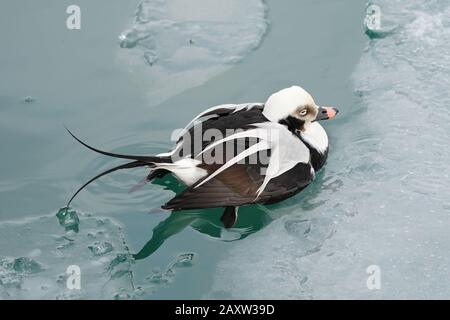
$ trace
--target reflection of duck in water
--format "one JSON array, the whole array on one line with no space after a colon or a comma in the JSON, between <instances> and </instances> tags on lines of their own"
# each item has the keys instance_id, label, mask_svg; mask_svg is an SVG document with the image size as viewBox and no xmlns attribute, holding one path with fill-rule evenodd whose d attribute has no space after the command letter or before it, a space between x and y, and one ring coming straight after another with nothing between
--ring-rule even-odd
<instances>
[{"instance_id":1,"label":"reflection of duck in water","mask_svg":"<svg viewBox=\"0 0 450 320\"><path fill-rule=\"evenodd\" d=\"M143 259L151 255L169 238L177 234L189 226L203 234L225 241L232 241L242 239L255 232L261 229L272 221L270 214L270 210L260 205L243 207L241 213L234 226L230 229L224 228L220 219L222 212L219 208L214 208L201 210L179 211L174 211L165 219L158 224L153 230L151 238L138 253L134 255L135 260ZM171 176L167 175L163 177L154 179L152 183L163 187L176 193L182 192L184 186Z\"/></svg>"},{"instance_id":2,"label":"reflection of duck in water","mask_svg":"<svg viewBox=\"0 0 450 320\"><path fill-rule=\"evenodd\" d=\"M269 207L261 205L256 205L252 206L243 206L240 210L239 217L232 228L226 228L222 225L221 220L222 210L218 208L207 209L195 211L175 211L171 213L169 217L159 223L153 230L151 238L137 253L133 255L134 259L138 260L147 258L160 248L166 240L182 231L189 226L201 233L206 234L222 241L233 241L242 239L262 229L276 219L279 213L275 213L272 209L276 204ZM153 180L153 184L162 186L166 189L179 193L183 188L173 177L167 176L161 179L157 179ZM319 193L315 190L310 189L302 199L303 208L307 209L313 206L311 202ZM292 211L298 209L298 204L293 198L293 206ZM291 213L289 201L287 202L286 213ZM316 179L320 180L324 179L321 173Z\"/></svg>"},{"instance_id":3,"label":"reflection of duck in water","mask_svg":"<svg viewBox=\"0 0 450 320\"><path fill-rule=\"evenodd\" d=\"M69 201L68 206L77 193L90 183L100 177L116 170L147 166L152 169L146 181L171 173L188 187L163 206L164 210L184 210L214 208L225 208L220 220L226 228L232 227L236 221L238 207L249 204L272 204L288 198L301 191L314 180L316 173L325 163L328 151L328 137L322 126L316 121L332 118L337 114L337 109L326 107L318 107L309 93L296 85L282 90L271 95L265 104L257 103L238 105L223 105L211 108L194 118L182 132L174 149L168 153L151 156L124 155L106 152L91 147L72 135L77 140L90 149L102 154L133 161L111 169L95 177L81 187Z\"/></svg>"},{"instance_id":4,"label":"reflection of duck in water","mask_svg":"<svg viewBox=\"0 0 450 320\"><path fill-rule=\"evenodd\" d=\"M222 213L220 209L207 209L197 213L175 211L170 214L170 216L158 224L153 230L152 237L134 257L137 260L146 258L152 254L169 238L180 232L187 227L190 226L200 232L225 241L232 241L242 239L259 230L272 221L272 218L268 215L266 211L256 206L251 208L247 207L242 208L242 213L233 228L229 229L224 228L219 220ZM245 211L249 211L250 214L246 214Z\"/></svg>"}]
</instances>

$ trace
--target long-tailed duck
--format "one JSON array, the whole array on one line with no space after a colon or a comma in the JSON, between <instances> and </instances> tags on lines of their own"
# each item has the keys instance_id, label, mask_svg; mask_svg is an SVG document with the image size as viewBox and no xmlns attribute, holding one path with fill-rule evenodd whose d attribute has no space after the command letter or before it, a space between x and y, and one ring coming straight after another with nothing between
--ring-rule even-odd
<instances>
[{"instance_id":1,"label":"long-tailed duck","mask_svg":"<svg viewBox=\"0 0 450 320\"><path fill-rule=\"evenodd\" d=\"M221 219L226 228L232 227L237 218L237 211L239 206L258 203L265 204L275 203L292 196L302 190L314 180L315 174L325 163L328 152L328 138L324 128L316 121L334 118L338 111L333 107L318 107L309 93L299 86L293 86L281 90L271 95L265 103L227 104L210 108L195 117L180 133L176 145L170 152L151 156L128 155L106 152L90 146L79 139L67 129L76 140L88 148L103 155L134 160L110 169L96 176L83 185L68 202L67 207L81 190L99 177L118 170L146 166L152 170L144 181L148 182L157 177L162 177L168 173L172 174L187 186L185 190L163 205L163 209L180 210L224 207L224 212Z\"/></svg>"}]
</instances>

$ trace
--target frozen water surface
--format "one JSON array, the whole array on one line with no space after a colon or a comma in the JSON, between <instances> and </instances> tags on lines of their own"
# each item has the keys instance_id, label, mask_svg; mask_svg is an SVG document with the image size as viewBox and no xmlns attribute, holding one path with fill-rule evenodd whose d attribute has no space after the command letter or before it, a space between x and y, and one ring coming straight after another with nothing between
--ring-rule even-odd
<instances>
[{"instance_id":1,"label":"frozen water surface","mask_svg":"<svg viewBox=\"0 0 450 320\"><path fill-rule=\"evenodd\" d=\"M78 233L61 223L62 228L53 216L43 217L15 222L4 222L0 224L0 242L5 243L10 239L14 239L15 245L2 251L0 258L0 298L5 299L139 299L149 297L161 287L169 285L176 278L176 269L192 267L194 260L195 253L181 253L162 270L156 268L146 271L147 277L134 279L134 269L135 261L126 244L122 228L118 223L109 218L103 217L94 217L89 214L78 213L70 209L69 214L72 218L76 216L80 226ZM70 274L67 270L69 266L76 266L80 268L81 274L81 290L72 290L66 285ZM62 208L58 215L62 212L66 210Z\"/></svg>"},{"instance_id":2,"label":"frozen water surface","mask_svg":"<svg viewBox=\"0 0 450 320\"><path fill-rule=\"evenodd\" d=\"M28 219L24 221L10 222L4 222L0 224L0 243L14 242L14 246L2 248L0 260L0 297L4 299L68 299L113 298L116 293L122 290L132 291L133 285L128 273L124 273L122 277L115 276L116 266L110 269L111 262L115 259L117 254L127 252L121 228L117 223L108 218L93 217L88 214L80 214L70 211L71 219L75 216L81 227L79 232L75 232L72 228L67 229L57 224L57 219L53 216ZM81 290L68 290L67 281L69 275L66 271L71 264L80 267L82 277ZM102 246L95 251L90 248L98 246L98 242Z\"/></svg>"}]
</instances>

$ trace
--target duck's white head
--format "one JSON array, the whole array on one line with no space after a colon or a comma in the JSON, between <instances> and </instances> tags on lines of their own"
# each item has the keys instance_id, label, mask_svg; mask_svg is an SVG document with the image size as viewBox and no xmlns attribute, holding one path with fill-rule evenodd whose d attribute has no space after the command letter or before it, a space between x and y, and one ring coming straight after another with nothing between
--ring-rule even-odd
<instances>
[{"instance_id":1,"label":"duck's white head","mask_svg":"<svg viewBox=\"0 0 450 320\"><path fill-rule=\"evenodd\" d=\"M307 128L310 123L317 120L323 120L332 118L337 114L338 110L330 107L318 107L311 95L305 90L299 86L291 86L291 87L283 89L271 95L266 102L264 106L263 113L268 120L285 124L291 129L302 131Z\"/></svg>"}]
</instances>

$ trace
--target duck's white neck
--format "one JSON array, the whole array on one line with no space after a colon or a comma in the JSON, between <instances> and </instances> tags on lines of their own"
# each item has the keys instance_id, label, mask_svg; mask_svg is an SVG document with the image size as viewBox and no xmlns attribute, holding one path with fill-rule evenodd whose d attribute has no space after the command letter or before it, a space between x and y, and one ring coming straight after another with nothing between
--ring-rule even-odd
<instances>
[{"instance_id":1,"label":"duck's white neck","mask_svg":"<svg viewBox=\"0 0 450 320\"><path fill-rule=\"evenodd\" d=\"M318 152L323 153L328 149L328 137L326 132L322 126L317 122L312 122L305 126L305 130L300 132L301 137L312 147L318 151Z\"/></svg>"}]
</instances>

